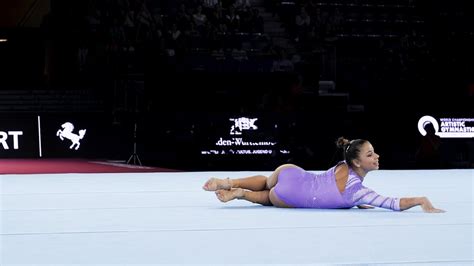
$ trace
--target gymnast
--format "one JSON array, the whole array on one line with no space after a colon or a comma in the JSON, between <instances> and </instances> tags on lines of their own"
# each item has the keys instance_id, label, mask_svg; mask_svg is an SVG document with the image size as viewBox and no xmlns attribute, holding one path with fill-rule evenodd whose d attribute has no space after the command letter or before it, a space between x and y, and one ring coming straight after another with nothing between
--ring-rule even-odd
<instances>
[{"instance_id":1,"label":"gymnast","mask_svg":"<svg viewBox=\"0 0 474 266\"><path fill-rule=\"evenodd\" d=\"M379 169L379 156L369 141L361 139L357 139L350 141L341 136L336 143L337 147L343 150L344 160L322 173L316 174L305 170L293 164L285 164L280 166L268 177L261 175L252 176L244 178L230 179L209 178L202 188L207 191L214 191L218 199L224 203L236 199L241 199L267 206L273 206L285 208L309 208L332 209L357 207L363 209L378 207L399 211L406 210L419 205L425 213L440 213L445 211L434 207L427 197L414 197L394 198L381 196L369 188L365 187L362 183L368 172Z\"/></svg>"}]
</instances>

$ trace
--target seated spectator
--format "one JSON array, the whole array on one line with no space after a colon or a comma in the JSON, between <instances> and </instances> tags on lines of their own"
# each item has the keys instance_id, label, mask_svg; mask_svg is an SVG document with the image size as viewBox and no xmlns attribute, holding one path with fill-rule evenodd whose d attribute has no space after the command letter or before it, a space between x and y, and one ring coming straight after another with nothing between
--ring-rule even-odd
<instances>
[{"instance_id":1,"label":"seated spectator","mask_svg":"<svg viewBox=\"0 0 474 266\"><path fill-rule=\"evenodd\" d=\"M206 27L207 21L207 16L203 13L202 12L202 6L200 5L196 8L195 12L192 17L195 28L198 32L203 33Z\"/></svg>"},{"instance_id":2,"label":"seated spectator","mask_svg":"<svg viewBox=\"0 0 474 266\"><path fill-rule=\"evenodd\" d=\"M296 35L295 40L296 42L301 41L299 40L305 41L311 25L311 19L307 12L306 11L305 7L301 7L300 12L295 18Z\"/></svg>"},{"instance_id":3,"label":"seated spectator","mask_svg":"<svg viewBox=\"0 0 474 266\"><path fill-rule=\"evenodd\" d=\"M236 32L240 31L240 17L236 12L234 7L232 6L230 6L228 12L228 13L225 17L226 24L227 28L230 32Z\"/></svg>"},{"instance_id":4,"label":"seated spectator","mask_svg":"<svg viewBox=\"0 0 474 266\"><path fill-rule=\"evenodd\" d=\"M247 52L242 48L242 44L240 42L237 46L232 49L231 55L233 59L239 62L240 62L248 60Z\"/></svg>"},{"instance_id":5,"label":"seated spectator","mask_svg":"<svg viewBox=\"0 0 474 266\"><path fill-rule=\"evenodd\" d=\"M279 49L277 52L277 57L273 62L272 68L271 71L274 72L290 72L294 70L294 66L291 60L289 60L286 51L283 49Z\"/></svg>"}]
</instances>

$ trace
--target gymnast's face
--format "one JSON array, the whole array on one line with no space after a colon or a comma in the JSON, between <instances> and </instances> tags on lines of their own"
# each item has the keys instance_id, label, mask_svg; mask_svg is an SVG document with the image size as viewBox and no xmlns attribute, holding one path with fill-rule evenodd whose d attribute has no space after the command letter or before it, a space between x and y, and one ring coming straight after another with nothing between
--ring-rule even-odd
<instances>
[{"instance_id":1,"label":"gymnast's face","mask_svg":"<svg viewBox=\"0 0 474 266\"><path fill-rule=\"evenodd\" d=\"M360 148L360 152L358 157L359 158L354 161L354 165L359 168L363 169L366 172L379 169L379 155L375 152L373 146L369 143L371 142L365 142Z\"/></svg>"}]
</instances>

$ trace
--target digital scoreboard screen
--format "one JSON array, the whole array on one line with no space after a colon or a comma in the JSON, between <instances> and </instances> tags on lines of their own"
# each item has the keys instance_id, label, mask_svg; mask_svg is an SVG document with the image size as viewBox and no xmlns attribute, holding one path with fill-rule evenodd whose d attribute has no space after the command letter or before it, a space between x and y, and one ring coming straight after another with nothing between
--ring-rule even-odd
<instances>
[{"instance_id":1,"label":"digital scoreboard screen","mask_svg":"<svg viewBox=\"0 0 474 266\"><path fill-rule=\"evenodd\" d=\"M212 125L207 132L202 144L200 152L202 156L267 156L284 155L289 154L289 150L281 141L281 126L276 120L276 118L261 116L217 116L212 118Z\"/></svg>"}]
</instances>

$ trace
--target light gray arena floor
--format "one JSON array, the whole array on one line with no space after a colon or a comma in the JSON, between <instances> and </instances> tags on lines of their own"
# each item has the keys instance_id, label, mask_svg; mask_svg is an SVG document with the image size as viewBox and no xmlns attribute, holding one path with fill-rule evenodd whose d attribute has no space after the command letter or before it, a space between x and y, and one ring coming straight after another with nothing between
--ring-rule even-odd
<instances>
[{"instance_id":1,"label":"light gray arena floor","mask_svg":"<svg viewBox=\"0 0 474 266\"><path fill-rule=\"evenodd\" d=\"M0 175L1 213L0 265L93 265L188 264L214 265L263 264L300 264L415 265L473 265L473 185L474 173L472 169L457 170L381 170L369 173L363 184L386 196L428 196L435 206L448 212L440 214L426 214L418 207L402 212L381 209L361 210L355 208L348 210L286 209L266 207L239 200L224 204L218 201L213 192L202 191L201 186L210 177L240 177L271 172L190 172L166 173L72 174Z\"/></svg>"}]
</instances>

